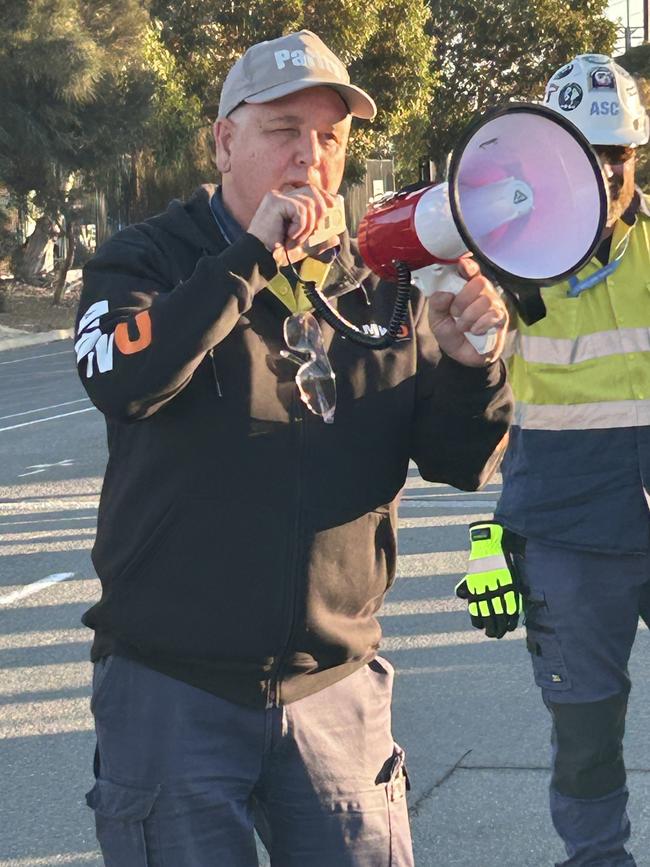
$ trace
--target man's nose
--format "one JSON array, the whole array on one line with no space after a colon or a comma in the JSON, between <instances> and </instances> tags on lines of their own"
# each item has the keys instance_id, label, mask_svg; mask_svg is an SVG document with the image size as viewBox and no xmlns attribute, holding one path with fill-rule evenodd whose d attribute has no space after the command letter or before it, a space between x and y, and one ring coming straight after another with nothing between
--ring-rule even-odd
<instances>
[{"instance_id":1,"label":"man's nose","mask_svg":"<svg viewBox=\"0 0 650 867\"><path fill-rule=\"evenodd\" d=\"M321 150L318 135L316 131L310 131L300 136L296 159L299 165L309 170L319 164L321 156Z\"/></svg>"}]
</instances>

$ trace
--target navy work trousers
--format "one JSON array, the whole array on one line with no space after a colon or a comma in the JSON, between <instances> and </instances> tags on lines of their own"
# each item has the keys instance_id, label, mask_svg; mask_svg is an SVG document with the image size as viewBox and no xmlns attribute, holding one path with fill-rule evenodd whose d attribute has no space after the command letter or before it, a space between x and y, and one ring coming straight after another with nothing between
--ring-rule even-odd
<instances>
[{"instance_id":1,"label":"navy work trousers","mask_svg":"<svg viewBox=\"0 0 650 867\"><path fill-rule=\"evenodd\" d=\"M650 620L650 555L605 555L560 548L528 540L524 557L517 558L522 573L528 649L531 655L535 679L552 719L552 771L550 805L554 826L566 845L567 858L560 867L633 867L635 860L625 847L631 832L626 809L628 794L623 756L623 739L630 682L627 665L641 616L647 625Z\"/></svg>"},{"instance_id":2,"label":"navy work trousers","mask_svg":"<svg viewBox=\"0 0 650 867\"><path fill-rule=\"evenodd\" d=\"M95 813L96 829L106 867L256 867L258 863L253 830L256 826L269 851L273 867L413 867L405 791L407 782L401 749L392 740L390 718L393 668L380 657L333 686L286 706L264 710L241 707L119 656L109 656L95 665L92 705L97 733L96 783L86 800Z\"/></svg>"}]
</instances>

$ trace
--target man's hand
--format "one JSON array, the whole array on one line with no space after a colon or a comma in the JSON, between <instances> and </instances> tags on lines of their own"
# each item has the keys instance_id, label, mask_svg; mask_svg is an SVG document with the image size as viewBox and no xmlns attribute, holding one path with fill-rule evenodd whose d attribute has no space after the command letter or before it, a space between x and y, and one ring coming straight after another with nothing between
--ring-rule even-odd
<instances>
[{"instance_id":1,"label":"man's hand","mask_svg":"<svg viewBox=\"0 0 650 867\"><path fill-rule=\"evenodd\" d=\"M272 190L264 196L248 228L248 232L258 238L274 256L279 267L287 264L285 247L291 262L302 260L307 254L305 247L307 241L313 233L327 210L336 204L335 196L312 185L306 185L297 189L291 188L282 191ZM338 244L340 239L335 235L310 252L322 252Z\"/></svg>"},{"instance_id":2,"label":"man's hand","mask_svg":"<svg viewBox=\"0 0 650 867\"><path fill-rule=\"evenodd\" d=\"M481 274L478 264L468 256L458 262L459 273L469 281L457 295L446 292L434 292L429 298L429 314L431 327L442 351L451 358L467 366L482 367L498 358L503 350L507 332L508 316L505 304L490 282ZM496 345L488 355L480 355L464 336L465 331L479 335L487 333L492 327L498 330Z\"/></svg>"}]
</instances>

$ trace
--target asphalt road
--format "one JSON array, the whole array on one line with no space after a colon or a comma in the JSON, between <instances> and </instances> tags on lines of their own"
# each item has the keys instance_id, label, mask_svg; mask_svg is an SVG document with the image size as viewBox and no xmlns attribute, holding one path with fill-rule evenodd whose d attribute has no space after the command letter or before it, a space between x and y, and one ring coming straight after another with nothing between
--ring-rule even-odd
<instances>
[{"instance_id":1,"label":"asphalt road","mask_svg":"<svg viewBox=\"0 0 650 867\"><path fill-rule=\"evenodd\" d=\"M99 594L89 556L106 453L103 421L84 395L73 368L70 341L0 352L0 805L0 867L101 866L89 811L83 797L92 784L93 731L88 705L90 675L89 634L80 623L80 615ZM465 567L466 524L491 512L499 490L496 484L475 495L424 483L412 469L401 507L399 577L383 608L384 652L398 668L393 718L396 738L406 749L412 785L410 800L417 867L550 867L563 856L547 815L548 720L532 680L520 629L506 641L490 642L471 629L452 588ZM650 867L650 762L648 755L650 692L646 675L649 633L640 631L631 665L634 684L626 745L632 795L633 847L639 867Z\"/></svg>"}]
</instances>

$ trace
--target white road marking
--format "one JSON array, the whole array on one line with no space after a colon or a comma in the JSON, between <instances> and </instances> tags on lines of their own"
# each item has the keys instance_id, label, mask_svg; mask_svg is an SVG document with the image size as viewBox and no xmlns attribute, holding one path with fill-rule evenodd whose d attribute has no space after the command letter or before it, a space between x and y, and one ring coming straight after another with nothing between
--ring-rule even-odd
<instances>
[{"instance_id":1,"label":"white road marking","mask_svg":"<svg viewBox=\"0 0 650 867\"><path fill-rule=\"evenodd\" d=\"M53 463L49 463L37 465L31 465L25 468L27 470L31 470L31 472L27 472L17 475L20 478L42 473L47 469L60 466L67 467L73 465L74 461L73 459L66 459Z\"/></svg>"},{"instance_id":2,"label":"white road marking","mask_svg":"<svg viewBox=\"0 0 650 867\"><path fill-rule=\"evenodd\" d=\"M75 404L81 402L88 402L90 398L82 398L54 405L50 405L18 413L15 413L4 416L0 416L0 420L4 420L9 418L13 418L48 410L61 407Z\"/></svg>"},{"instance_id":3,"label":"white road marking","mask_svg":"<svg viewBox=\"0 0 650 867\"><path fill-rule=\"evenodd\" d=\"M78 499L69 499L65 496L46 499L24 497L19 500L9 501L1 501L3 517L13 515L22 516L30 514L36 515L40 513L59 512L66 512L76 510L94 510L98 509L99 499L98 494L80 492Z\"/></svg>"},{"instance_id":4,"label":"white road marking","mask_svg":"<svg viewBox=\"0 0 650 867\"><path fill-rule=\"evenodd\" d=\"M4 361L0 362L0 366L1 365L13 364L36 359L51 357L61 355L72 355L72 350L67 350L65 351L52 353L28 357L13 360L9 361Z\"/></svg>"},{"instance_id":5,"label":"white road marking","mask_svg":"<svg viewBox=\"0 0 650 867\"><path fill-rule=\"evenodd\" d=\"M101 591L100 580L94 577L89 578L75 577L74 581L62 582L62 587L57 589L56 593L50 593L36 594L20 600L20 610L35 608L41 610L56 606L74 604L87 604L88 607L98 601ZM2 590L6 593L22 590L24 585L16 585L3 586ZM3 669L2 674L2 688L4 688L8 674L8 669ZM34 679L31 675L26 681L27 684Z\"/></svg>"},{"instance_id":6,"label":"white road marking","mask_svg":"<svg viewBox=\"0 0 650 867\"><path fill-rule=\"evenodd\" d=\"M7 521L0 521L0 527L8 526L27 525L50 523L66 523L74 521L96 521L96 515L90 515L83 517L44 518L42 518L31 520Z\"/></svg>"},{"instance_id":7,"label":"white road marking","mask_svg":"<svg viewBox=\"0 0 650 867\"><path fill-rule=\"evenodd\" d=\"M25 859L18 859L4 860L0 861L0 867L52 867L52 865L64 865L69 864L73 865L88 864L99 865L102 863L100 853L97 851L92 852L87 852L54 854L39 858L31 856Z\"/></svg>"},{"instance_id":8,"label":"white road marking","mask_svg":"<svg viewBox=\"0 0 650 867\"><path fill-rule=\"evenodd\" d=\"M55 528L50 528L30 530L15 530L0 532L0 544L13 543L21 543L40 540L48 541L53 539L58 540L65 538L76 538L95 534L95 526L91 527Z\"/></svg>"},{"instance_id":9,"label":"white road marking","mask_svg":"<svg viewBox=\"0 0 650 867\"><path fill-rule=\"evenodd\" d=\"M493 500L456 500L452 501L441 498L420 499L412 498L402 498L400 501L400 507L407 508L417 508L466 509L470 508L480 511L491 511L496 508L497 502Z\"/></svg>"},{"instance_id":10,"label":"white road marking","mask_svg":"<svg viewBox=\"0 0 650 867\"><path fill-rule=\"evenodd\" d=\"M10 604L21 599L39 592L54 584L73 577L75 573L55 573L36 581L0 598L0 605Z\"/></svg>"},{"instance_id":11,"label":"white road marking","mask_svg":"<svg viewBox=\"0 0 650 867\"><path fill-rule=\"evenodd\" d=\"M27 426L61 418L87 412L94 411L97 409L93 406L91 407L53 416L21 423L16 425L0 428L0 432L8 431Z\"/></svg>"}]
</instances>

